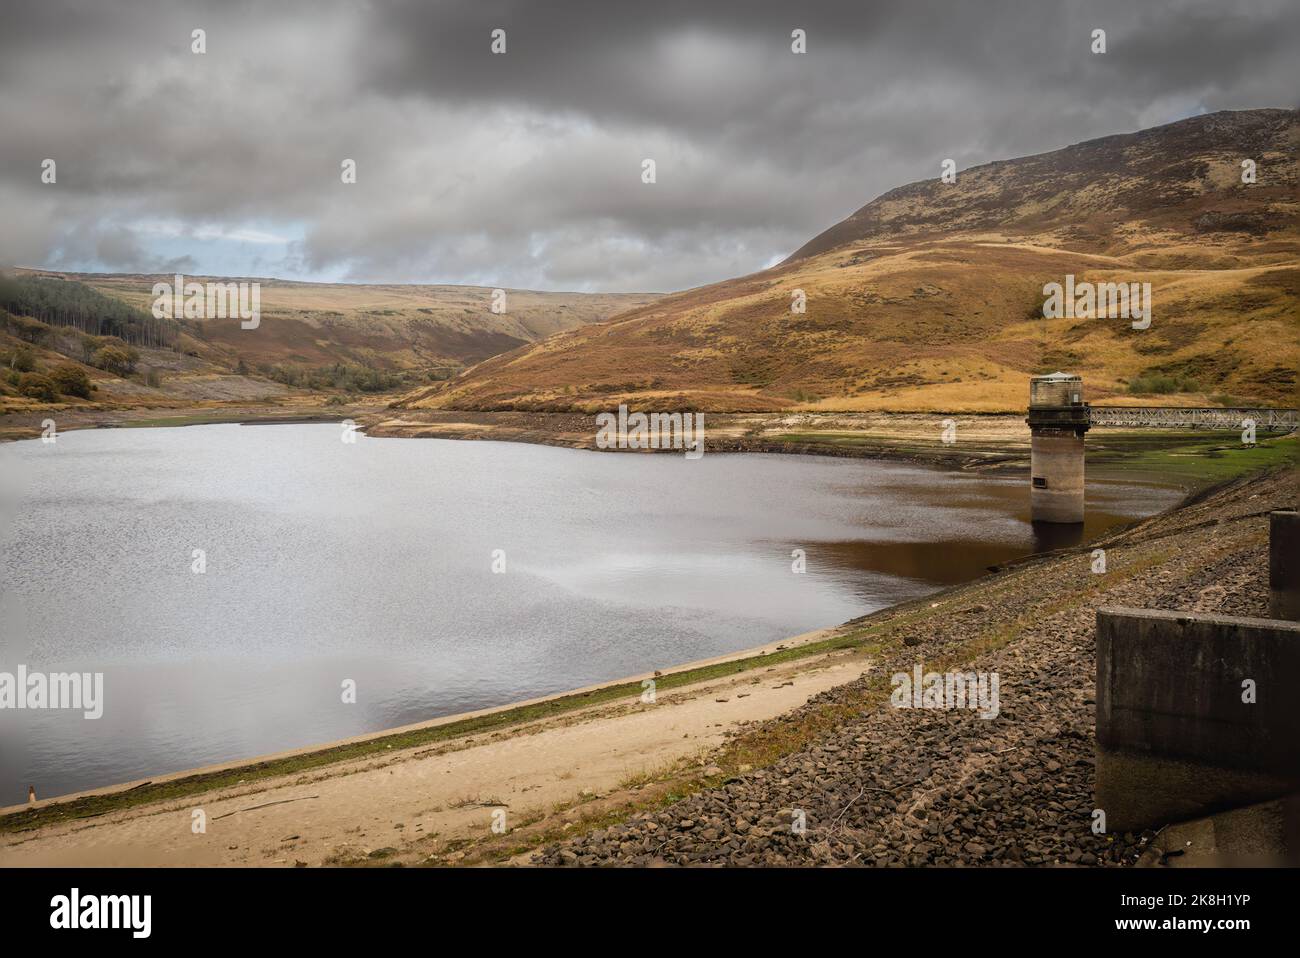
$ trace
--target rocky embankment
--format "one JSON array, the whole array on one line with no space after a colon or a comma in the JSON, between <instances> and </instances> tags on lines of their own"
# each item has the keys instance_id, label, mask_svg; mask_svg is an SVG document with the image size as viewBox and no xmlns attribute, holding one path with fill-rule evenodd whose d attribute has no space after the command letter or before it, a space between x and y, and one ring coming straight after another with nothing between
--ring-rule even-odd
<instances>
[{"instance_id":1,"label":"rocky embankment","mask_svg":"<svg viewBox=\"0 0 1300 958\"><path fill-rule=\"evenodd\" d=\"M1297 503L1300 474L1291 470L1234 483L1179 510L1142 522L1095 545L1105 548L1107 572L1094 574L1089 550L1038 558L944 596L924 615L900 613L882 619L888 636L878 665L863 678L819 694L798 710L743 734L717 761L717 784L658 810L640 812L624 822L547 847L534 860L546 865L1121 865L1135 862L1152 834L1094 835L1094 611L1102 604L1256 615L1267 615L1267 511ZM973 712L890 708L890 675L911 671L918 662L928 671L955 669L999 674L999 713L986 721ZM764 741L821 728L774 764L752 769L735 761Z\"/></svg>"}]
</instances>

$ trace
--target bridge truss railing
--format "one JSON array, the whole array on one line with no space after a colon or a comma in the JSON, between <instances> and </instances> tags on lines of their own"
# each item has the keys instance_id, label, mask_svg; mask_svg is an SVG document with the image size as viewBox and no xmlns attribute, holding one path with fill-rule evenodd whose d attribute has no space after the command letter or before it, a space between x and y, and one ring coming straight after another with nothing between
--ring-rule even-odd
<instances>
[{"instance_id":1,"label":"bridge truss railing","mask_svg":"<svg viewBox=\"0 0 1300 958\"><path fill-rule=\"evenodd\" d=\"M1247 419L1253 421L1257 431L1288 432L1295 430L1300 423L1296 409L1260 407L1212 408L1090 406L1090 424L1095 427L1171 427L1240 430Z\"/></svg>"}]
</instances>

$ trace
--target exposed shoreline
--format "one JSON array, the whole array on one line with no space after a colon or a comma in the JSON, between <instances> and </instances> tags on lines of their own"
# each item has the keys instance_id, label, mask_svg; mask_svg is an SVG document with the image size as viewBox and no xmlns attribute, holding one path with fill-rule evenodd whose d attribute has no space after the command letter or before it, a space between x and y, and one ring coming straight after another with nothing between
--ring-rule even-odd
<instances>
[{"instance_id":1,"label":"exposed shoreline","mask_svg":"<svg viewBox=\"0 0 1300 958\"><path fill-rule=\"evenodd\" d=\"M1014 413L805 412L705 414L705 451L715 454L738 453L800 455L866 459L1017 476L1029 474L1029 433L1023 414ZM681 450L599 449L595 414L536 412L474 412L380 408L373 402L339 407L297 404L279 406L243 405L181 409L75 409L0 416L0 442L40 438L43 418L54 415L60 432L94 428L160 428L224 424L240 425L356 422L360 434L380 438L436 438L453 440L514 442L613 453L683 455ZM1238 475L1276 465L1292 457L1296 434L1260 434L1258 448L1238 463L1206 463L1221 450L1241 447L1234 433L1207 430L1121 429L1105 427L1089 434L1089 476L1159 481L1180 486L1188 494ZM955 425L955 442L945 443L940 436L948 423ZM1279 450L1278 441L1283 439L1289 451Z\"/></svg>"},{"instance_id":2,"label":"exposed shoreline","mask_svg":"<svg viewBox=\"0 0 1300 958\"><path fill-rule=\"evenodd\" d=\"M1020 413L764 413L706 413L706 450L711 453L782 453L931 463L956 468L985 467L1027 460L1029 432ZM636 450L598 450L594 413L452 412L377 408L373 402L334 407L307 404L265 405L253 404L168 408L102 408L70 407L0 415L0 442L42 437L42 421L53 418L59 431L231 424L337 423L349 418L357 420L361 433L380 438L433 438L514 442L598 451L632 452ZM842 428L855 436L852 444L767 438L764 434L783 422L793 427L810 425L819 430ZM945 445L939 438L943 420L953 417L963 440L957 445Z\"/></svg>"},{"instance_id":3,"label":"exposed shoreline","mask_svg":"<svg viewBox=\"0 0 1300 958\"><path fill-rule=\"evenodd\" d=\"M949 414L945 413L753 413L704 413L705 450L709 453L770 453L882 459L935 464L956 468L987 467L1026 459L1030 433L1022 415L1006 413ZM379 437L430 438L507 441L611 452L639 450L602 450L597 444L596 414L537 412L482 412L390 409L364 416L363 427L368 435ZM944 420L954 419L962 442L946 445L941 439ZM826 442L819 434L852 436L852 443ZM811 432L806 442L790 435L804 429ZM683 455L681 450L643 450L666 455Z\"/></svg>"},{"instance_id":4,"label":"exposed shoreline","mask_svg":"<svg viewBox=\"0 0 1300 958\"><path fill-rule=\"evenodd\" d=\"M704 414L705 451L714 454L736 453L802 455L875 460L1010 476L1029 475L1030 431L1022 413L797 412ZM1180 488L1186 496L1244 474L1294 459L1295 434L1260 434L1258 445L1246 451L1235 432L1204 429L1121 428L1101 427L1089 432L1088 476L1095 480L1149 481ZM596 415L577 413L523 412L476 412L387 409L361 418L362 429L370 436L518 442L613 453L683 455L683 450L626 450L598 448ZM954 442L944 442L945 427L952 427Z\"/></svg>"}]
</instances>

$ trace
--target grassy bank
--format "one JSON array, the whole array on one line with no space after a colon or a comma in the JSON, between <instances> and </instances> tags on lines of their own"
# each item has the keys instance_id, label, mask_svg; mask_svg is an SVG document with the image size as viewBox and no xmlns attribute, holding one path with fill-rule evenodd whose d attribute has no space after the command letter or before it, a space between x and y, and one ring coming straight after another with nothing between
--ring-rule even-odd
<instances>
[{"instance_id":1,"label":"grassy bank","mask_svg":"<svg viewBox=\"0 0 1300 958\"><path fill-rule=\"evenodd\" d=\"M1126 430L1096 429L1087 436L1087 469L1093 477L1158 481L1175 484L1190 491L1269 468L1300 463L1300 444L1295 435L1279 436L1260 435L1255 446L1244 445L1238 432L1198 430ZM853 449L866 455L947 458L957 449L975 458L987 458L1000 469L1029 469L1028 443L1015 444L993 440L966 442L947 447L940 442L896 438L884 434L847 431L822 432L810 431L782 433L765 437L769 443L789 444L792 452L818 452L821 447L831 454Z\"/></svg>"},{"instance_id":2,"label":"grassy bank","mask_svg":"<svg viewBox=\"0 0 1300 958\"><path fill-rule=\"evenodd\" d=\"M1261 470L1300 463L1300 444L1295 436L1261 436L1254 446L1244 446L1237 432L1197 431L1162 431L1130 432L1098 430L1088 434L1088 469L1103 473L1119 473L1132 478L1152 477L1192 486L1212 485Z\"/></svg>"}]
</instances>

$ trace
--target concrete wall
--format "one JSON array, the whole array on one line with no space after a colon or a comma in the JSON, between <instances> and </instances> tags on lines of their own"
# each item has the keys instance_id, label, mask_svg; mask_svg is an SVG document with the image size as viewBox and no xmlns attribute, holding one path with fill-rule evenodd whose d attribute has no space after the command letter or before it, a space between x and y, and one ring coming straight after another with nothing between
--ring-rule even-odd
<instances>
[{"instance_id":1,"label":"concrete wall","mask_svg":"<svg viewBox=\"0 0 1300 958\"><path fill-rule=\"evenodd\" d=\"M1030 406L1066 406L1078 404L1083 401L1083 389L1081 377L1073 376L1066 379L1054 379L1047 377L1031 377Z\"/></svg>"},{"instance_id":2,"label":"concrete wall","mask_svg":"<svg viewBox=\"0 0 1300 958\"><path fill-rule=\"evenodd\" d=\"M1084 437L1071 430L1035 429L1031 441L1031 520L1058 523L1080 523L1084 521L1085 499L1085 460ZM1034 479L1045 481L1046 486L1041 486Z\"/></svg>"},{"instance_id":3,"label":"concrete wall","mask_svg":"<svg viewBox=\"0 0 1300 958\"><path fill-rule=\"evenodd\" d=\"M1292 510L1274 511L1270 516L1270 614L1274 619L1300 620L1300 513Z\"/></svg>"},{"instance_id":4,"label":"concrete wall","mask_svg":"<svg viewBox=\"0 0 1300 958\"><path fill-rule=\"evenodd\" d=\"M1300 622L1105 607L1097 612L1097 800L1111 831L1135 830L1281 796L1300 789ZM1255 681L1255 704L1243 702L1243 680Z\"/></svg>"}]
</instances>

